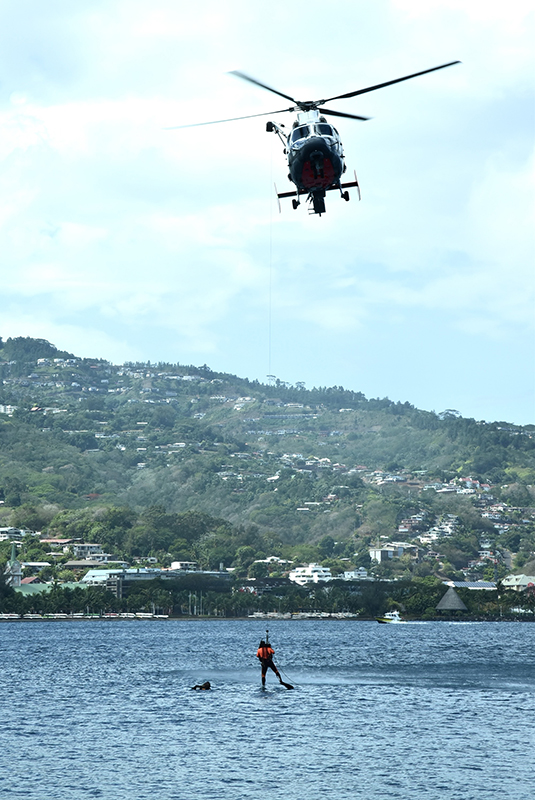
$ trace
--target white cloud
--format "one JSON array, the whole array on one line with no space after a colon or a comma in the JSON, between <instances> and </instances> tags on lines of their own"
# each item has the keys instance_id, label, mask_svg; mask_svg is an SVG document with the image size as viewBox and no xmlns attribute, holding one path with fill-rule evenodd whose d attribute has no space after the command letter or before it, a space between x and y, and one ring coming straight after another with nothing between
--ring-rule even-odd
<instances>
[{"instance_id":1,"label":"white cloud","mask_svg":"<svg viewBox=\"0 0 535 800\"><path fill-rule=\"evenodd\" d=\"M381 345L411 335L413 353L421 351L416 343L447 338L454 349L469 335L488 369L492 367L489 339L497 352L516 341L520 359L527 359L533 314L531 210L532 130L530 118L533 19L529 2L470 4L452 1L380 0L376 3L332 1L332 15L342 14L344 23L331 38L324 35L323 2L272 3L269 8L239 0L222 4L207 0L188 6L165 0L97 0L87 5L52 2L28 19L26 4L7 0L0 12L0 63L4 81L0 98L0 275L4 313L1 335L43 335L65 349L88 348L109 358L190 358L244 374L259 370L259 341L266 345L270 290L274 350L282 368L304 372L309 384L374 382L395 398L409 399L418 382L408 383L391 348ZM295 97L329 96L460 58L461 65L331 106L375 117L368 123L339 120L350 173L356 167L363 192L363 202L342 203L334 191L328 195L326 216L308 217L304 205L295 213L287 200L279 217L272 188L289 189L284 155L275 137L264 132L266 118L166 132L165 126L264 112L285 106L287 101L224 73L240 68ZM452 359L446 377L465 396L467 383L456 376L464 371ZM371 351L364 371L354 372L355 342ZM295 28L307 46L306 58L295 50ZM516 414L509 396L501 418ZM474 404L482 402L474 381Z\"/></svg>"},{"instance_id":2,"label":"white cloud","mask_svg":"<svg viewBox=\"0 0 535 800\"><path fill-rule=\"evenodd\" d=\"M59 322L48 318L45 314L36 319L34 315L25 314L22 308L20 313L14 314L2 314L2 323L4 331L8 330L10 337L29 336L37 338L43 338L55 344L59 349L66 350L80 357L90 357L105 358L115 363L122 363L127 360L138 360L141 351L132 346L128 341L119 339L116 335L110 335L98 329L93 327L84 320L83 324L77 325Z\"/></svg>"}]
</instances>

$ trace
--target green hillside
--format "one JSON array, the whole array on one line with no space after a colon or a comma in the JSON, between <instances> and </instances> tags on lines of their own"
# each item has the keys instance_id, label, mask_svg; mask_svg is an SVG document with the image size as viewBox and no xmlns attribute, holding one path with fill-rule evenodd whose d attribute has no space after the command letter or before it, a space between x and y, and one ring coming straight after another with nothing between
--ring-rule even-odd
<instances>
[{"instance_id":1,"label":"green hillside","mask_svg":"<svg viewBox=\"0 0 535 800\"><path fill-rule=\"evenodd\" d=\"M241 565L248 568L256 556L286 553L303 560L346 558L354 565L369 564L368 545L386 539L406 539L432 526L449 513L458 518L459 556L446 542L441 548L442 564L457 571L478 549L483 535L526 560L534 548L531 511L535 478L535 427L465 419L450 409L440 413L418 410L408 403L366 398L361 393L338 387L308 389L275 381L269 385L199 367L160 363L113 365L102 359L80 359L42 340L19 338L0 343L0 524L86 537L130 556L156 552L160 558L204 557L209 563L235 564L239 547L250 547ZM498 528L483 515L484 508L501 500L508 503L513 526ZM428 574L439 569L406 563L404 572ZM423 519L408 532L401 531L403 520L421 514ZM184 521L193 519L204 520L204 527L184 533Z\"/></svg>"}]
</instances>

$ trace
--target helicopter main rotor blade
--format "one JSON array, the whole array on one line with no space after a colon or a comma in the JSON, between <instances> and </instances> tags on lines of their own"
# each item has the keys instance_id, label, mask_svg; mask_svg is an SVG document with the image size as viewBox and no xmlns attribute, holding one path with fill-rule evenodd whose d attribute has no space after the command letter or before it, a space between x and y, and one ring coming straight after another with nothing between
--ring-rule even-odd
<instances>
[{"instance_id":1,"label":"helicopter main rotor blade","mask_svg":"<svg viewBox=\"0 0 535 800\"><path fill-rule=\"evenodd\" d=\"M435 71L460 63L458 60L426 70L383 83L355 91L328 98L320 102L327 102L334 100L354 97L355 96L373 91L387 86L401 82Z\"/></svg>"},{"instance_id":2,"label":"helicopter main rotor blade","mask_svg":"<svg viewBox=\"0 0 535 800\"><path fill-rule=\"evenodd\" d=\"M281 113L292 112L295 110L292 106L291 108L257 114L219 120L188 124L179 126L166 127L162 130L174 130L216 124L240 120Z\"/></svg>"},{"instance_id":3,"label":"helicopter main rotor blade","mask_svg":"<svg viewBox=\"0 0 535 800\"><path fill-rule=\"evenodd\" d=\"M317 110L321 113L328 115L354 119L362 121L366 121L371 118L351 114L327 109L323 107L319 107Z\"/></svg>"},{"instance_id":4,"label":"helicopter main rotor blade","mask_svg":"<svg viewBox=\"0 0 535 800\"><path fill-rule=\"evenodd\" d=\"M298 101L286 94L282 93L242 72L238 71L232 71L228 74L232 74L256 85L280 96L291 101L297 105Z\"/></svg>"}]
</instances>

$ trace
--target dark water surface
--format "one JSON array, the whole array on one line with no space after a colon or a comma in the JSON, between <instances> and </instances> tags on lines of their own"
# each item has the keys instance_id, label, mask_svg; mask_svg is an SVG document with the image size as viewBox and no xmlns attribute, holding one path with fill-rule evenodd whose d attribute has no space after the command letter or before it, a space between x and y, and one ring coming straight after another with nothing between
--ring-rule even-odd
<instances>
[{"instance_id":1,"label":"dark water surface","mask_svg":"<svg viewBox=\"0 0 535 800\"><path fill-rule=\"evenodd\" d=\"M285 800L364 798L416 800L527 800L535 795L535 667L535 623L421 623L393 625L348 621L275 621L269 624L276 660L296 691L286 691L270 672L267 691L262 692L255 652L266 625L257 621L140 621L29 622L0 624L2 698L0 764L0 797L30 800L102 798L112 800ZM191 692L190 686L210 679L214 688L209 692Z\"/></svg>"}]
</instances>

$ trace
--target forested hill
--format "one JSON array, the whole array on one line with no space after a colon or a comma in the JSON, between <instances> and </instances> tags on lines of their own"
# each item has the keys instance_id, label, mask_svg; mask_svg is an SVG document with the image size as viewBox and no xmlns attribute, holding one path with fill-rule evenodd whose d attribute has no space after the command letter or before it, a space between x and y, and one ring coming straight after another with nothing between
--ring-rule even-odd
<instances>
[{"instance_id":1,"label":"forested hill","mask_svg":"<svg viewBox=\"0 0 535 800\"><path fill-rule=\"evenodd\" d=\"M275 380L269 385L199 367L162 363L113 365L103 359L83 359L59 350L42 339L18 338L0 342L0 497L4 522L12 508L50 505L67 510L94 505L128 507L138 512L159 504L169 513L194 511L276 532L284 541L315 541L325 533L347 535L366 523L371 489L375 492L398 491L397 516L417 509L414 499L425 486L458 485L469 476L475 484L512 485L521 501L535 479L535 427L465 419L450 409L439 414L387 399L368 399L361 393L338 387L306 389L303 384L291 385Z\"/></svg>"}]
</instances>

